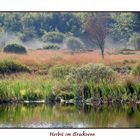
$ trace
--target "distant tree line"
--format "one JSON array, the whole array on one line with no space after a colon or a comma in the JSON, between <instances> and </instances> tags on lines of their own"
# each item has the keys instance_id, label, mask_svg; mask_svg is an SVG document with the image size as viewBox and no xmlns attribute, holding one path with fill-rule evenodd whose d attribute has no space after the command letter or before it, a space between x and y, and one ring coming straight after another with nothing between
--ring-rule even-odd
<instances>
[{"instance_id":1,"label":"distant tree line","mask_svg":"<svg viewBox=\"0 0 140 140\"><path fill-rule=\"evenodd\" d=\"M84 38L88 37L87 34L87 25L90 25L89 31L93 36L94 37L90 40L94 40L95 34L96 31L94 29L97 24L93 22L96 22L96 18L99 21L102 17L106 18L106 23L104 23L106 27L107 31L104 35L111 37L114 41L118 41L125 44L128 42L135 45L136 48L137 44L134 43L140 42L140 41L137 41L139 37L140 27L140 13L138 12L84 12L11 12L1 12L0 15L0 32L6 32L11 33L16 35L23 41L27 41L32 39L33 38L44 38L47 33L50 32L54 32L57 36L57 32L61 33L61 37L59 34L59 38L60 42L63 35L64 34L68 34L72 35L76 37ZM88 21L92 21L92 25L90 22ZM95 33L91 33L92 30ZM95 42L98 43L100 42Z\"/></svg>"},{"instance_id":2,"label":"distant tree line","mask_svg":"<svg viewBox=\"0 0 140 140\"><path fill-rule=\"evenodd\" d=\"M11 33L15 33L19 35L24 41L29 40L32 38L38 38L42 37L45 33L46 32L55 32L53 31L65 33L70 32L77 36L81 34L81 26L82 28L80 17L73 13L51 13L47 12L35 13L23 13L15 12L11 13L11 12L9 13L0 13L0 31L3 31Z\"/></svg>"}]
</instances>

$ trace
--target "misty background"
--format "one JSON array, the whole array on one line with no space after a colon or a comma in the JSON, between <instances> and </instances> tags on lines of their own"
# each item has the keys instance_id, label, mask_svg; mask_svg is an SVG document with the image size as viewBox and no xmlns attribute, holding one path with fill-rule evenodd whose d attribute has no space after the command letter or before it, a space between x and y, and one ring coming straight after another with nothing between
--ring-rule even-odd
<instances>
[{"instance_id":1,"label":"misty background","mask_svg":"<svg viewBox=\"0 0 140 140\"><path fill-rule=\"evenodd\" d=\"M61 49L65 49L69 47L67 44L66 40L73 43L73 48L76 43L76 45L85 48L93 48L91 49L97 48L97 45L92 41L88 39L85 28L85 24L87 21L87 17L93 16L100 17L106 17L107 21L108 34L105 39L105 48L109 48L118 49L125 48L134 49L133 42L139 39L140 27L140 12L113 12L115 13L109 12L39 12L35 13L31 12L0 12L0 47L1 49L8 44L12 43L16 43L20 44L24 46L28 49L38 49L43 47L48 44L58 44ZM44 35L50 40L43 40ZM68 38L72 38L69 41ZM55 38L54 36L55 33ZM77 44L78 41L78 45Z\"/></svg>"}]
</instances>

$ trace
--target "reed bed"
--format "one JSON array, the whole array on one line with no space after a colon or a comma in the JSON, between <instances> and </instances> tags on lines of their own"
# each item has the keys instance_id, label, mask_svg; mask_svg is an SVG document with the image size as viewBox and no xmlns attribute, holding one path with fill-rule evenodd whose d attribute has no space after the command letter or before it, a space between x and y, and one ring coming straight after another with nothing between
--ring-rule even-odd
<instances>
[{"instance_id":1,"label":"reed bed","mask_svg":"<svg viewBox=\"0 0 140 140\"><path fill-rule=\"evenodd\" d=\"M73 53L62 51L31 50L25 55L8 54L0 52L0 91L0 103L8 102L23 101L34 101L43 100L51 102L62 101L81 102L91 102L89 103L97 102L101 103L122 102L130 102L134 103L139 102L140 98L140 84L139 71L140 63L136 60L140 58L139 52L135 52L135 54L129 55L131 54L126 55L118 54L118 55L106 53L104 61L101 58L98 50L91 52L86 52ZM123 74L121 68L123 65Z\"/></svg>"}]
</instances>

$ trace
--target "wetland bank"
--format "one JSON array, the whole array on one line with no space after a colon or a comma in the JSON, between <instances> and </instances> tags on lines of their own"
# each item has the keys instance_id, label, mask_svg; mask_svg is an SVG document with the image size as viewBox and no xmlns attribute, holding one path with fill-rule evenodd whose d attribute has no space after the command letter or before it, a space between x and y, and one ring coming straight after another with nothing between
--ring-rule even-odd
<instances>
[{"instance_id":1,"label":"wetland bank","mask_svg":"<svg viewBox=\"0 0 140 140\"><path fill-rule=\"evenodd\" d=\"M82 12L78 13L72 12L40 12L36 13L28 12L19 13L19 12L8 13L0 13L0 46L0 127L31 127L60 128L64 127L68 128L109 127L139 127L140 123L138 118L139 116L140 92L140 40L139 13L127 12L128 13L94 12Z\"/></svg>"},{"instance_id":2,"label":"wetland bank","mask_svg":"<svg viewBox=\"0 0 140 140\"><path fill-rule=\"evenodd\" d=\"M92 55L99 53L94 51L93 52L79 53L73 54L63 51L55 51L33 50L28 52L28 54L17 55L15 54L6 54L1 52L1 56L3 56L0 61L0 99L0 103L19 103L42 102L54 104L57 103L82 103L99 105L102 104L122 103L133 104L139 104L140 96L139 72L140 62L137 60L127 60L127 59L120 61L114 59L114 62L108 63L109 59L115 58L115 55L106 54L105 60L99 59L100 63L97 62L84 64L81 59L77 60L79 64L71 64L66 64L62 64L60 63L65 62L65 58L69 56L69 60L75 58L80 55L85 55L85 59ZM38 58L45 53L51 60L49 60L50 64L44 64L44 60L32 62L36 56L39 55ZM57 55L61 55L62 59L55 61L52 57ZM139 51L138 53L135 58L139 57ZM120 55L120 57L125 57L127 56ZM50 57L46 54L50 53ZM30 62L27 60L30 59ZM49 58L45 58L46 60ZM34 55L31 54L34 53Z\"/></svg>"},{"instance_id":3,"label":"wetland bank","mask_svg":"<svg viewBox=\"0 0 140 140\"><path fill-rule=\"evenodd\" d=\"M0 127L3 128L71 128L96 128L125 127L136 128L140 126L139 118L140 112L139 99L140 87L138 74L136 71L139 66L139 60L126 60L126 55L120 55L124 60L118 62L116 58L113 62L111 57L115 58L115 54L114 56L107 54L105 60L99 59L100 63L96 62L87 64L81 63L81 59L79 59L79 64L61 64L62 60L66 58L62 56L67 55L72 58L81 55L87 57L92 54L99 53L94 51L87 53L73 54L60 51L55 51L31 50L26 54L18 55L1 53L2 59L0 60L1 70L3 69L4 73L1 72L0 87ZM45 53L50 53L51 65L45 65L41 59L43 65L40 63L33 63L34 57L36 60L36 55L41 56ZM52 63L52 61L57 62L53 59L53 55L55 56L61 54L62 59L56 64ZM140 57L139 52L136 51L135 58ZM25 59L30 58L31 64ZM112 63L108 63L110 59ZM5 67L7 71L4 70Z\"/></svg>"}]
</instances>

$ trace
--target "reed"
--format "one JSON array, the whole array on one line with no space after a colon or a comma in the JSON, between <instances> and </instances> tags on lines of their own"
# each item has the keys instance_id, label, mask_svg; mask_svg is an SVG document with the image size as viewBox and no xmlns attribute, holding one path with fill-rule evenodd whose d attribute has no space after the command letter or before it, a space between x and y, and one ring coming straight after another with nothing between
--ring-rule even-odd
<instances>
[{"instance_id":1,"label":"reed","mask_svg":"<svg viewBox=\"0 0 140 140\"><path fill-rule=\"evenodd\" d=\"M50 81L45 81L42 79L36 81L29 79L11 79L3 79L1 80L0 81L0 100L35 100L46 99L47 96L51 93L52 93L52 87Z\"/></svg>"},{"instance_id":2,"label":"reed","mask_svg":"<svg viewBox=\"0 0 140 140\"><path fill-rule=\"evenodd\" d=\"M88 81L80 83L76 82L72 83L65 80L59 79L45 79L41 77L38 78L28 79L28 77L23 77L25 78L16 78L0 79L0 101L6 100L7 101L13 101L34 100L40 100L44 99L45 100L52 95L57 98L61 98L65 100L74 99L85 100L90 98L95 99L107 101L113 100L117 101L131 101L129 100L139 101L140 85L139 83L135 82L130 84L126 83L118 83L120 82L112 83L113 82L103 80L98 83L96 83L93 81Z\"/></svg>"}]
</instances>

